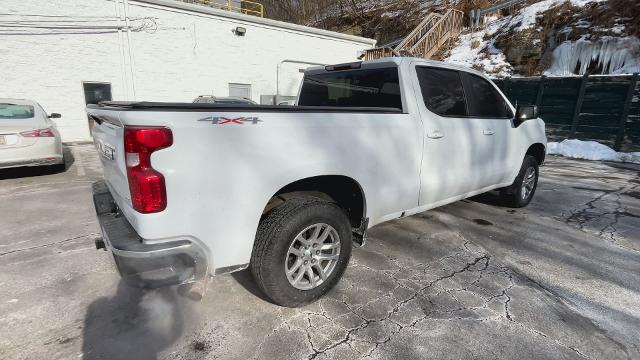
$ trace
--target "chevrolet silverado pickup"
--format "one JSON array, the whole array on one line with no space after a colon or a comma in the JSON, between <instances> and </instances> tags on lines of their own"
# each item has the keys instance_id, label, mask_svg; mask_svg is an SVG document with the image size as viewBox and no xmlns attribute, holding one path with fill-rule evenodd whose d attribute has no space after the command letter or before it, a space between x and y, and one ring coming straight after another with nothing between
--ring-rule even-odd
<instances>
[{"instance_id":1,"label":"chevrolet silverado pickup","mask_svg":"<svg viewBox=\"0 0 640 360\"><path fill-rule=\"evenodd\" d=\"M496 86L484 75L471 69L422 59L402 57L311 68L305 72L296 106L271 106L232 104L135 102L110 102L87 106L88 115L96 124L92 135L104 168L104 180L94 184L94 202L103 237L96 240L96 247L111 250L122 279L136 287L156 287L168 285L198 286L211 276L249 268L259 287L274 303L291 307L306 304L322 296L338 283L349 261L352 247L364 244L367 230L376 224L413 214L492 190L497 190L506 203L519 208L529 203L536 189L539 165L544 162L546 142L544 124L533 105L514 108Z\"/></svg>"}]
</instances>

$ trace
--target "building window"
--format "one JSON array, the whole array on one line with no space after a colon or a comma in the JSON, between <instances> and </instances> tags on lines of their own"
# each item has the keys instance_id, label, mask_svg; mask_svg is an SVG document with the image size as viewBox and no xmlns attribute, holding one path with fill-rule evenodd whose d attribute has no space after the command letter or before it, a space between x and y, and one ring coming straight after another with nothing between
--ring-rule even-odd
<instances>
[{"instance_id":1,"label":"building window","mask_svg":"<svg viewBox=\"0 0 640 360\"><path fill-rule=\"evenodd\" d=\"M88 82L83 82L83 86L86 104L97 104L102 101L112 101L111 85L110 83Z\"/></svg>"},{"instance_id":2,"label":"building window","mask_svg":"<svg viewBox=\"0 0 640 360\"><path fill-rule=\"evenodd\" d=\"M249 84L229 83L229 96L232 97L238 97L242 98L251 99L251 85Z\"/></svg>"}]
</instances>

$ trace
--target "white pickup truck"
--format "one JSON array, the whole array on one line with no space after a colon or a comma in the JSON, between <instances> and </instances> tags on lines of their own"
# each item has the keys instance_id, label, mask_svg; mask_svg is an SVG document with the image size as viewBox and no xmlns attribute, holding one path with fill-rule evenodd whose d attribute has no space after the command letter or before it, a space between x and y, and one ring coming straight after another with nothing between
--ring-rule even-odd
<instances>
[{"instance_id":1,"label":"white pickup truck","mask_svg":"<svg viewBox=\"0 0 640 360\"><path fill-rule=\"evenodd\" d=\"M469 69L417 58L390 58L314 68L306 70L296 106L278 106L132 102L111 102L87 106L88 115L96 124L92 133L104 167L104 181L94 184L94 200L103 238L96 241L96 247L111 249L122 277L133 286L150 287L177 284L194 284L200 287L209 276L250 268L258 285L273 302L285 306L299 306L319 298L339 281L350 259L352 244L363 245L368 228L386 221L410 215L498 188L506 202L516 207L527 206L536 189L539 165L544 161L546 141L544 124L533 105L514 109L498 88L483 74Z\"/></svg>"}]
</instances>

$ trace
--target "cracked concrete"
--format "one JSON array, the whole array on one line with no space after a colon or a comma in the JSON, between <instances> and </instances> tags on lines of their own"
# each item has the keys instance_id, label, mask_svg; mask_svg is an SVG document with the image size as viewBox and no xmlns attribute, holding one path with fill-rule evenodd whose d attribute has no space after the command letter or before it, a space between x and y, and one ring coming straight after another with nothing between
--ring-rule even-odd
<instances>
[{"instance_id":1,"label":"cracked concrete","mask_svg":"<svg viewBox=\"0 0 640 360\"><path fill-rule=\"evenodd\" d=\"M375 359L422 358L447 359L496 358L577 359L640 358L640 230L636 220L640 212L639 167L551 158L542 170L539 190L529 208L514 210L501 207L491 194L377 226L372 230L366 247L354 249L352 261L339 285L320 301L299 309L280 308L263 299L247 271L213 278L204 300L195 303L176 295L175 290L143 291L128 288L120 282L107 253L94 251L92 241L97 231L89 194L91 180L101 175L92 147L78 146L73 153L82 158L82 173L73 164L67 173L1 180L0 202L4 208L22 211L3 211L0 244L0 355L4 359L344 359L367 358Z\"/></svg>"}]
</instances>

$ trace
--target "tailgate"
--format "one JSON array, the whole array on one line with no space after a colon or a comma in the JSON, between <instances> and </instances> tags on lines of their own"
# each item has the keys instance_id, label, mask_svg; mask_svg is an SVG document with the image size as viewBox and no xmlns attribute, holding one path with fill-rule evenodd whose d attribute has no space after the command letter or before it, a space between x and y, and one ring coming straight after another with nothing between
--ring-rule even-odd
<instances>
[{"instance_id":1,"label":"tailgate","mask_svg":"<svg viewBox=\"0 0 640 360\"><path fill-rule=\"evenodd\" d=\"M92 131L95 146L97 150L104 169L104 178L119 208L130 207L130 194L124 153L124 127L119 118L120 111L91 109L87 109L88 113L94 118L95 125Z\"/></svg>"}]
</instances>

